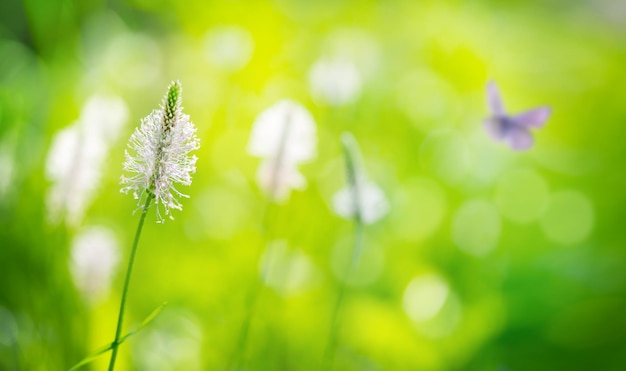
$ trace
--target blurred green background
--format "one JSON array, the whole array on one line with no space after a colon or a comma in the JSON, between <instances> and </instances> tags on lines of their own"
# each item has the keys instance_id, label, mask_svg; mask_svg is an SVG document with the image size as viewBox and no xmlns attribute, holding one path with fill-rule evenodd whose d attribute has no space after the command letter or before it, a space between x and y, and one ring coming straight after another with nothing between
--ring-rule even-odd
<instances>
[{"instance_id":1,"label":"blurred green background","mask_svg":"<svg viewBox=\"0 0 626 371\"><path fill-rule=\"evenodd\" d=\"M185 110L197 127L201 143L193 185L185 188L184 210L161 226L150 212L139 248L127 310L126 328L130 329L164 301L169 304L150 326L121 346L119 370L223 370L235 349L246 311L246 294L259 275L259 252L272 250L276 256L253 319L247 351L248 370L319 370L328 337L331 312L352 240L352 224L332 213L332 195L344 185L339 134L351 130L359 141L370 178L382 187L390 202L390 214L365 230L365 252L348 286L335 363L336 370L622 370L626 365L626 235L624 231L626 130L626 3L620 0L470 1L254 1L135 1L3 0L0 9L0 370L64 370L112 340L128 254L138 219L135 199L118 191L126 140L142 118L158 106L170 80L182 81ZM259 161L245 153L252 123L261 111L283 98L296 99L310 110L318 125L318 157L301 168L309 186L270 210L267 234L261 229L266 198L254 180ZM536 132L536 146L520 154L489 140L480 123L485 115L484 88L489 79L496 80L512 113L547 103L554 111L546 126ZM349 85L347 103L321 97L312 67L321 57L349 61L358 83ZM112 129L104 147L94 147L85 140L60 142L54 160L51 150L61 129L87 127L93 122ZM99 173L94 185L81 178L62 183L54 161L73 164L73 170ZM58 186L79 210L58 215L51 200ZM93 96L116 98L115 104L88 105ZM107 354L83 369L106 369ZM81 246L103 246L99 253L76 253ZM337 73L329 81L340 84L346 73Z\"/></svg>"}]
</instances>

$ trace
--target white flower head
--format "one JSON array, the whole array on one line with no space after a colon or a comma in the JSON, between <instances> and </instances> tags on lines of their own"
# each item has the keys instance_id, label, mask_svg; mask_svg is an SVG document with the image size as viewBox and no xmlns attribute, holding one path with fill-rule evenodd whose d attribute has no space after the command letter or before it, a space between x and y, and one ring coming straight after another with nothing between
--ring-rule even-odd
<instances>
[{"instance_id":1,"label":"white flower head","mask_svg":"<svg viewBox=\"0 0 626 371\"><path fill-rule=\"evenodd\" d=\"M82 219L86 209L95 195L100 183L101 175L110 148L117 140L120 130L127 120L128 111L124 101L116 97L106 97L95 95L85 103L79 120L70 126L63 129L57 133L52 142L46 162L46 177L52 184L47 195L47 205L51 221L56 222L63 216L70 225L77 225Z\"/></svg>"},{"instance_id":2,"label":"white flower head","mask_svg":"<svg viewBox=\"0 0 626 371\"><path fill-rule=\"evenodd\" d=\"M385 195L381 189L373 183L361 178L356 186L349 186L337 192L333 199L333 206L336 213L343 218L350 219L354 218L358 212L361 220L366 224L371 224L382 218L389 210L389 206ZM355 200L355 193L359 196Z\"/></svg>"},{"instance_id":3,"label":"white flower head","mask_svg":"<svg viewBox=\"0 0 626 371\"><path fill-rule=\"evenodd\" d=\"M109 142L115 141L118 137L120 132L128 118L128 110L124 101L116 97L107 97L98 95L94 95L86 102L82 109L81 116L81 122L93 132Z\"/></svg>"},{"instance_id":4,"label":"white flower head","mask_svg":"<svg viewBox=\"0 0 626 371\"><path fill-rule=\"evenodd\" d=\"M269 194L272 199L279 201L285 200L289 194L291 189L304 189L306 185L306 180L299 172L297 167L300 163L307 162L316 157L316 147L317 143L315 122L310 113L302 105L290 100L281 100L261 113L254 122L250 140L248 144L248 152L252 155L263 159L257 175L257 179L261 188Z\"/></svg>"},{"instance_id":5,"label":"white flower head","mask_svg":"<svg viewBox=\"0 0 626 371\"><path fill-rule=\"evenodd\" d=\"M132 192L140 208L144 201L144 197L154 197L156 204L158 222L164 221L160 211L161 207L166 215L172 219L171 209L183 210L177 197L188 197L176 189L176 183L188 186L193 182L191 175L195 173L197 157L189 152L199 149L199 140L196 136L196 128L190 120L188 115L182 113L182 88L180 82L176 81L171 83L159 109L155 110L141 121L141 125L131 135L125 155L124 171L131 173L129 177L121 176L122 193Z\"/></svg>"},{"instance_id":6,"label":"white flower head","mask_svg":"<svg viewBox=\"0 0 626 371\"><path fill-rule=\"evenodd\" d=\"M309 72L309 83L313 97L318 101L334 106L339 106L352 103L359 97L362 87L362 78L355 64L348 59L337 57L326 57L320 59L314 63Z\"/></svg>"},{"instance_id":7,"label":"white flower head","mask_svg":"<svg viewBox=\"0 0 626 371\"><path fill-rule=\"evenodd\" d=\"M342 136L342 141L346 163L348 179L348 185L336 193L333 198L333 207L335 212L340 216L347 219L355 219L365 224L371 224L379 220L389 212L389 204L383 191L376 185L367 179L365 172L360 166L358 159L359 155L357 142L352 135L345 132Z\"/></svg>"},{"instance_id":8,"label":"white flower head","mask_svg":"<svg viewBox=\"0 0 626 371\"><path fill-rule=\"evenodd\" d=\"M292 189L303 190L306 186L306 179L299 171L296 165L285 161L281 162L276 159L266 159L260 165L257 174L257 181L260 187L266 192L271 195L273 199L279 202L286 200L290 194Z\"/></svg>"},{"instance_id":9,"label":"white flower head","mask_svg":"<svg viewBox=\"0 0 626 371\"><path fill-rule=\"evenodd\" d=\"M106 296L110 288L112 279L119 261L119 246L116 238L112 231L104 227L91 226L85 229L73 239L70 263L70 269L75 285L88 301L94 302Z\"/></svg>"},{"instance_id":10,"label":"white flower head","mask_svg":"<svg viewBox=\"0 0 626 371\"><path fill-rule=\"evenodd\" d=\"M317 142L315 121L306 108L291 100L281 100L264 111L257 117L253 125L251 137L248 146L248 151L251 155L262 158L276 158L281 157L287 161L295 163L306 162L316 157L316 148Z\"/></svg>"}]
</instances>

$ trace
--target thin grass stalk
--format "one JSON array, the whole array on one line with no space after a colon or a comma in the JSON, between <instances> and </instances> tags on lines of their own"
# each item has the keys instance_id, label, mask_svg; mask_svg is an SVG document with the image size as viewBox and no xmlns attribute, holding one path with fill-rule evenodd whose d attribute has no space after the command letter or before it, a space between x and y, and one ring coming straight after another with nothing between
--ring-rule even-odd
<instances>
[{"instance_id":1,"label":"thin grass stalk","mask_svg":"<svg viewBox=\"0 0 626 371\"><path fill-rule=\"evenodd\" d=\"M122 333L123 322L126 302L131 276L139 240L145 219L147 213L151 202L154 197L151 193L147 197L144 205L136 232L127 269L118 318L115 336L112 346L112 352L108 370L113 371L115 366L119 344Z\"/></svg>"},{"instance_id":2,"label":"thin grass stalk","mask_svg":"<svg viewBox=\"0 0 626 371\"><path fill-rule=\"evenodd\" d=\"M344 276L340 283L339 290L331 318L329 337L322 365L322 370L331 370L334 360L337 343L337 337L341 324L341 312L346 290L346 282L349 281L361 255L363 238L363 225L362 212L360 202L360 182L358 178L357 167L357 155L354 140L351 136L344 136L342 139L342 151L345 163L347 179L352 191L352 200L354 208L354 244L350 260Z\"/></svg>"}]
</instances>

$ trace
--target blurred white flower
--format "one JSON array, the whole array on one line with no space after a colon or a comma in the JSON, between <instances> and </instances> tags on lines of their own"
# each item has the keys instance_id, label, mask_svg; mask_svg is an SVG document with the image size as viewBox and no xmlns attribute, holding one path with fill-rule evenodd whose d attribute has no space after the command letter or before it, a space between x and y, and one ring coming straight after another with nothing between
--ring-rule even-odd
<instances>
[{"instance_id":1,"label":"blurred white flower","mask_svg":"<svg viewBox=\"0 0 626 371\"><path fill-rule=\"evenodd\" d=\"M242 27L231 25L233 26L222 26L211 29L206 33L205 40L205 54L208 61L217 67L229 71L235 72L240 70L247 65L252 56L254 48L254 44L253 39L248 30Z\"/></svg>"},{"instance_id":2,"label":"blurred white flower","mask_svg":"<svg viewBox=\"0 0 626 371\"><path fill-rule=\"evenodd\" d=\"M366 224L371 224L377 221L387 214L389 210L389 204L383 191L376 185L367 179L365 172L360 164L358 146L352 134L344 133L342 139L346 161L348 177L348 185L336 193L333 198L333 207L335 212L340 216L347 219L357 218L362 222Z\"/></svg>"},{"instance_id":3,"label":"blurred white flower","mask_svg":"<svg viewBox=\"0 0 626 371\"><path fill-rule=\"evenodd\" d=\"M94 197L100 182L101 176L109 149L117 139L120 131L127 119L128 111L124 101L116 97L104 97L96 95L90 98L84 106L79 120L70 126L59 131L54 138L48 154L46 165L46 178L53 183L48 191L47 204L50 220L54 223L64 217L67 223L74 226L80 223L87 207Z\"/></svg>"},{"instance_id":4,"label":"blurred white flower","mask_svg":"<svg viewBox=\"0 0 626 371\"><path fill-rule=\"evenodd\" d=\"M87 101L82 109L81 118L82 124L90 131L101 136L106 142L110 143L118 138L121 131L128 118L128 110L123 100L116 97L107 97L95 95Z\"/></svg>"},{"instance_id":5,"label":"blurred white flower","mask_svg":"<svg viewBox=\"0 0 626 371\"><path fill-rule=\"evenodd\" d=\"M104 227L98 226L91 226L81 231L74 239L72 245L70 264L70 269L75 284L81 293L89 302L93 303L103 298L108 294L115 271L119 261L119 246L116 238L112 231Z\"/></svg>"},{"instance_id":6,"label":"blurred white flower","mask_svg":"<svg viewBox=\"0 0 626 371\"><path fill-rule=\"evenodd\" d=\"M261 188L275 201L281 201L287 198L291 189L305 189L307 180L299 173L297 166L301 163L309 161L316 157L316 147L317 143L315 122L310 113L302 106L292 100L282 100L262 112L254 122L250 140L248 144L248 152L252 155L263 159L257 175L257 179Z\"/></svg>"},{"instance_id":7,"label":"blurred white flower","mask_svg":"<svg viewBox=\"0 0 626 371\"><path fill-rule=\"evenodd\" d=\"M349 186L337 192L333 199L333 206L336 213L343 218L350 219L354 218L357 213L360 213L361 220L366 224L371 224L377 221L387 214L389 210L389 205L384 193L378 186L366 180L359 180L355 186Z\"/></svg>"},{"instance_id":8,"label":"blurred white flower","mask_svg":"<svg viewBox=\"0 0 626 371\"><path fill-rule=\"evenodd\" d=\"M154 197L156 201L157 217L157 222L164 222L159 209L161 205L166 215L173 219L171 215L171 209L182 210L182 206L177 197L189 197L176 190L175 184L191 185L191 174L195 173L197 157L189 153L199 148L199 140L196 136L196 130L188 115L182 113L182 87L180 82L172 82L163 100L162 106L141 120L141 126L134 131L129 141L128 147L133 153L125 151L126 160L124 164L124 171L131 173L130 177L122 176L120 182L123 186L121 190L124 193L132 192L140 208L146 197Z\"/></svg>"},{"instance_id":9,"label":"blurred white flower","mask_svg":"<svg viewBox=\"0 0 626 371\"><path fill-rule=\"evenodd\" d=\"M286 162L281 162L275 159L269 159L263 161L260 165L257 174L257 182L264 191L272 195L276 201L282 201L288 198L292 189L303 190L306 186L306 179L299 171L295 164L290 164Z\"/></svg>"},{"instance_id":10,"label":"blurred white flower","mask_svg":"<svg viewBox=\"0 0 626 371\"><path fill-rule=\"evenodd\" d=\"M318 60L313 65L309 73L309 82L312 94L316 101L328 104L334 106L339 106L351 103L357 100L360 94L362 86L362 81L361 76L357 68L352 62L347 59L335 57L327 57Z\"/></svg>"},{"instance_id":11,"label":"blurred white flower","mask_svg":"<svg viewBox=\"0 0 626 371\"><path fill-rule=\"evenodd\" d=\"M248 151L253 156L264 158L281 158L285 161L296 163L308 161L316 157L316 148L317 142L315 121L309 112L302 105L290 100L281 100L264 111L257 117L253 125Z\"/></svg>"}]
</instances>

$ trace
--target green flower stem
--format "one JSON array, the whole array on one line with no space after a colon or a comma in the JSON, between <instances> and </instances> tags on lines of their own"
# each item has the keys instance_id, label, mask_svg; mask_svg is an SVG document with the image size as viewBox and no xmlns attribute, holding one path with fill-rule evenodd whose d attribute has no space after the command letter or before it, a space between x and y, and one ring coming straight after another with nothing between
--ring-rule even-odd
<instances>
[{"instance_id":1,"label":"green flower stem","mask_svg":"<svg viewBox=\"0 0 626 371\"><path fill-rule=\"evenodd\" d=\"M247 345L247 340L252 321L258 305L258 302L264 288L263 282L266 278L267 270L265 266L262 271L260 279L255 275L248 291L246 306L247 310L245 318L238 336L237 345L227 368L227 370L237 370L245 365L245 356ZM261 227L261 231L264 237L263 242L271 241L270 228L270 224L269 219L272 212L273 204L269 199L263 210ZM260 245L255 255L255 261L259 260L262 253L262 248L265 244Z\"/></svg>"},{"instance_id":2,"label":"green flower stem","mask_svg":"<svg viewBox=\"0 0 626 371\"><path fill-rule=\"evenodd\" d=\"M322 370L331 370L334 358L337 339L337 334L341 325L341 318L340 313L346 289L346 283L350 278L355 267L359 259L362 245L363 225L359 218L355 218L354 243L351 260L350 261L343 280L341 280L338 294L332 314L331 319L331 326L329 332L329 338L327 347L325 353Z\"/></svg>"},{"instance_id":3,"label":"green flower stem","mask_svg":"<svg viewBox=\"0 0 626 371\"><path fill-rule=\"evenodd\" d=\"M142 211L138 226L136 232L127 269L118 318L115 338L112 344L112 352L109 367L109 371L113 371L114 369L120 339L122 331L124 313L127 295L134 262L139 240L145 219L148 210L151 202L154 197L151 193L148 196Z\"/></svg>"},{"instance_id":4,"label":"green flower stem","mask_svg":"<svg viewBox=\"0 0 626 371\"><path fill-rule=\"evenodd\" d=\"M337 298L331 317L331 326L329 332L329 338L322 366L322 370L328 370L332 369L337 339L337 334L341 325L341 318L340 313L346 289L346 283L350 278L355 267L360 257L362 248L363 230L363 220L360 200L361 186L361 179L359 179L358 166L358 153L356 141L352 135L345 132L342 136L342 150L345 164L347 180L351 191L353 207L354 207L354 244L351 258L344 277L341 281Z\"/></svg>"},{"instance_id":5,"label":"green flower stem","mask_svg":"<svg viewBox=\"0 0 626 371\"><path fill-rule=\"evenodd\" d=\"M245 355L247 344L247 339L252 320L256 311L257 304L264 287L262 282L266 279L267 269L263 268L261 279L256 278L249 291L247 303L248 310L239 335L237 343L237 347L229 364L228 370L236 370L241 366L245 366ZM261 228L265 242L271 241L269 234L269 224L268 217L274 201L276 197L276 190L278 182L279 169L281 164L277 163L271 176L271 180L269 190L269 198L263 212ZM278 162L283 159L290 127L291 113L285 118L285 128L281 134L280 142L276 158ZM262 245L255 256L260 257L262 253Z\"/></svg>"}]
</instances>

